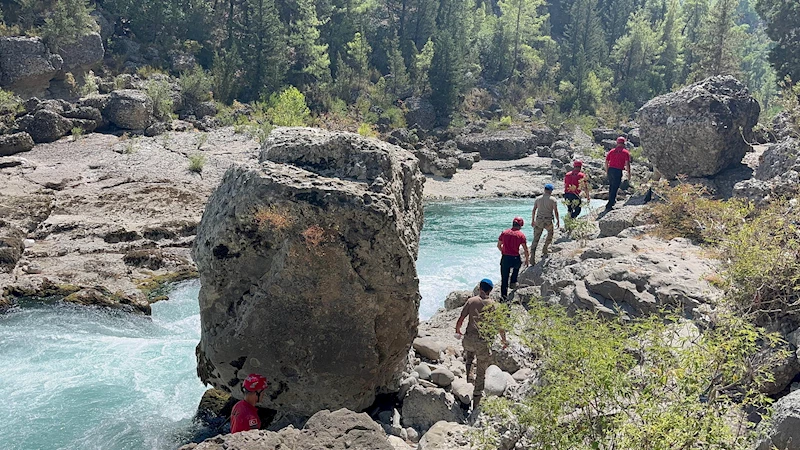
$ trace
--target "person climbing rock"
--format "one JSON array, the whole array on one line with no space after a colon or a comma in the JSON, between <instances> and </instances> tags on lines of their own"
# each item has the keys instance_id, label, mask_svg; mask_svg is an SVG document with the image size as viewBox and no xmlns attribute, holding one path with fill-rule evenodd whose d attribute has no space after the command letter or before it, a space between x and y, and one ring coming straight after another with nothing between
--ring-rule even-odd
<instances>
[{"instance_id":1,"label":"person climbing rock","mask_svg":"<svg viewBox=\"0 0 800 450\"><path fill-rule=\"evenodd\" d=\"M532 212L532 226L534 230L534 237L531 246L531 263L535 265L535 256L539 241L544 230L548 231L542 250L543 257L547 257L549 247L552 242L554 233L553 220L555 219L556 223L556 227L560 227L560 219L557 207L557 202L552 197L554 186L549 183L544 186L544 192L542 196L536 199Z\"/></svg>"},{"instance_id":2,"label":"person climbing rock","mask_svg":"<svg viewBox=\"0 0 800 450\"><path fill-rule=\"evenodd\" d=\"M630 153L625 147L626 139L621 136L617 138L617 146L606 154L605 167L608 176L609 184L609 195L608 202L605 208L606 211L610 211L615 206L617 193L622 183L623 169L627 171L627 178L630 182L631 172L630 164L631 158Z\"/></svg>"},{"instance_id":3,"label":"person climbing rock","mask_svg":"<svg viewBox=\"0 0 800 450\"><path fill-rule=\"evenodd\" d=\"M581 171L583 162L580 159L573 162L573 170L569 172L565 175L564 182L565 187L564 196L570 216L573 220L578 217L582 209L580 195L583 190L588 203L590 200L590 194L587 179L587 175Z\"/></svg>"},{"instance_id":4,"label":"person climbing rock","mask_svg":"<svg viewBox=\"0 0 800 450\"><path fill-rule=\"evenodd\" d=\"M479 295L469 298L465 304L456 325L456 333L459 338L463 338L462 343L464 351L464 358L466 369L467 382L472 382L471 373L474 358L476 369L473 394L472 414L477 414L482 397L485 381L485 372L490 363L491 351L491 342L488 342L481 336L479 326L483 319L482 312L496 303L489 296L494 286L490 279L483 279L479 284ZM499 332L504 349L508 346L505 330L500 329ZM463 323L468 317L468 321L465 334L462 335L461 330Z\"/></svg>"},{"instance_id":5,"label":"person climbing rock","mask_svg":"<svg viewBox=\"0 0 800 450\"><path fill-rule=\"evenodd\" d=\"M267 379L263 376L258 374L252 373L242 382L242 390L245 394L244 399L236 403L233 408L231 414L231 433L235 433L260 428L261 423L256 406L267 387Z\"/></svg>"},{"instance_id":6,"label":"person climbing rock","mask_svg":"<svg viewBox=\"0 0 800 450\"><path fill-rule=\"evenodd\" d=\"M520 245L524 251L524 264L527 266L529 262L529 251L525 234L520 230L525 223L521 217L515 217L512 222L512 227L502 232L498 240L497 247L501 252L501 298L506 299L510 281L512 290L516 288L517 281L520 268L523 262L520 256Z\"/></svg>"}]
</instances>

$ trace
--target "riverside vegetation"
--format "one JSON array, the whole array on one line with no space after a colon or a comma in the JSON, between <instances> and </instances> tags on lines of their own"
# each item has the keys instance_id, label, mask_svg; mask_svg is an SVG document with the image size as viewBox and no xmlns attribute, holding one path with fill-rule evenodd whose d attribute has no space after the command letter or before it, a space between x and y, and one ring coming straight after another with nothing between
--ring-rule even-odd
<instances>
[{"instance_id":1,"label":"riverside vegetation","mask_svg":"<svg viewBox=\"0 0 800 450\"><path fill-rule=\"evenodd\" d=\"M41 35L54 52L90 32L101 31L107 52L101 72L105 77L132 71L147 79L166 71L181 76L182 95L197 103L213 99L223 104L256 102L257 110L289 86L299 90L312 115L324 123L352 124L353 130L380 123L402 128L404 99L413 96L429 98L439 123L459 125L471 112L501 109L499 126L504 128L519 111L540 109L552 120L568 114L616 126L649 99L712 75L731 74L742 79L771 118L781 107L775 100L780 80L787 88L800 78L800 63L789 42L798 28L796 3L777 0L565 0L504 0L497 2L438 0L387 0L325 1L241 0L226 2L160 0L52 0L2 2L2 35ZM155 82L148 88L158 114L167 115L170 110L164 88ZM97 80L80 76L83 95L96 89ZM263 125L262 117L252 122Z\"/></svg>"},{"instance_id":2,"label":"riverside vegetation","mask_svg":"<svg viewBox=\"0 0 800 450\"><path fill-rule=\"evenodd\" d=\"M705 189L684 182L674 186L660 185L655 188L662 200L651 208L655 234L664 238L685 237L703 245L722 262L719 273L712 281L726 292L715 311L692 324L668 312L627 321L603 319L587 311L568 316L563 308L530 301L527 312L520 316L507 307L496 308L481 330L491 339L500 328L517 330L522 343L537 356L537 382L521 401L493 397L484 405L484 412L495 419L519 423L528 430L528 439L547 449L573 448L600 449L751 448L757 436L752 419L763 416L767 420L773 399L758 389L774 379L769 369L790 353L778 330L797 326L800 315L797 286L799 272L797 226L800 221L796 200L782 199L757 207L740 199L712 200L705 197ZM497 448L501 438L493 427L475 429L471 438L483 448Z\"/></svg>"}]
</instances>

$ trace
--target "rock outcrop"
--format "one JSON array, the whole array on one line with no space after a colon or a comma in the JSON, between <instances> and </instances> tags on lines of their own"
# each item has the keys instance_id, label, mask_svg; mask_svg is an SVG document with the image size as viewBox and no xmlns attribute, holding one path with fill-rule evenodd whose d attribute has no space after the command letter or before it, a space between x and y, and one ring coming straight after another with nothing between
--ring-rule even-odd
<instances>
[{"instance_id":1,"label":"rock outcrop","mask_svg":"<svg viewBox=\"0 0 800 450\"><path fill-rule=\"evenodd\" d=\"M705 280L716 272L713 261L703 257L701 249L684 239L674 239L670 241L608 237L590 241L584 248L574 242L564 243L561 248L542 263L528 268L520 274L519 282L520 286L541 285L541 296L555 303L559 303L569 310L588 309L610 317L618 316L633 317L659 312L663 308L673 308L691 317L697 314L697 308L704 304L713 304L720 296L722 292Z\"/></svg>"},{"instance_id":2,"label":"rock outcrop","mask_svg":"<svg viewBox=\"0 0 800 450\"><path fill-rule=\"evenodd\" d=\"M148 127L151 122L153 111L153 102L147 94L141 91L129 89L124 89L112 92L109 101L104 110L104 114L110 122L122 129L139 130L143 130Z\"/></svg>"},{"instance_id":3,"label":"rock outcrop","mask_svg":"<svg viewBox=\"0 0 800 450\"><path fill-rule=\"evenodd\" d=\"M105 52L102 39L99 33L94 32L80 37L74 43L67 45L63 45L58 51L63 61L62 71L66 72L86 70L103 60Z\"/></svg>"},{"instance_id":4,"label":"rock outcrop","mask_svg":"<svg viewBox=\"0 0 800 450\"><path fill-rule=\"evenodd\" d=\"M759 117L760 107L742 83L730 76L716 76L694 84L675 92L653 98L638 111L642 146L649 161L667 178L673 179L680 175L695 177L713 176L724 169L740 163L746 152L752 150L748 142L752 141L752 129Z\"/></svg>"},{"instance_id":5,"label":"rock outcrop","mask_svg":"<svg viewBox=\"0 0 800 450\"><path fill-rule=\"evenodd\" d=\"M771 144L761 155L756 169L752 178L736 183L733 188L733 196L746 198L758 203L764 200L773 199L796 194L800 183L800 140L791 137L787 137L777 143Z\"/></svg>"},{"instance_id":6,"label":"rock outcrop","mask_svg":"<svg viewBox=\"0 0 800 450\"><path fill-rule=\"evenodd\" d=\"M312 416L301 430L289 427L276 432L263 430L254 430L232 434L222 435L210 438L199 444L190 444L183 446L180 450L304 450L317 449L340 450L393 450L382 428L363 413L359 414L343 409L331 412L327 410L320 411Z\"/></svg>"},{"instance_id":7,"label":"rock outcrop","mask_svg":"<svg viewBox=\"0 0 800 450\"><path fill-rule=\"evenodd\" d=\"M773 405L773 413L769 421L760 424L757 430L761 436L756 446L756 450L787 449L792 449L797 447L800 442L800 390L796 390L783 397Z\"/></svg>"},{"instance_id":8,"label":"rock outcrop","mask_svg":"<svg viewBox=\"0 0 800 450\"><path fill-rule=\"evenodd\" d=\"M259 167L229 169L207 206L192 251L200 273L201 340L197 350L199 376L205 382L239 395L238 383L250 372L263 373L271 382L261 406L306 416L323 409L344 407L359 411L373 403L377 389L388 384L405 360L416 331L419 297L415 265L422 219L422 185L424 180L412 155L393 145L353 134L305 128L277 128L263 145Z\"/></svg>"},{"instance_id":9,"label":"rock outcrop","mask_svg":"<svg viewBox=\"0 0 800 450\"><path fill-rule=\"evenodd\" d=\"M423 435L416 450L471 450L474 448L470 439L470 429L468 426L456 423L444 421L440 421L433 425L425 435Z\"/></svg>"},{"instance_id":10,"label":"rock outcrop","mask_svg":"<svg viewBox=\"0 0 800 450\"><path fill-rule=\"evenodd\" d=\"M435 126L436 122L436 112L434 107L428 100L418 97L410 97L403 102L406 110L405 115L406 122L409 128L419 128L423 130L429 130Z\"/></svg>"},{"instance_id":11,"label":"rock outcrop","mask_svg":"<svg viewBox=\"0 0 800 450\"><path fill-rule=\"evenodd\" d=\"M49 87L49 83L62 68L63 62L62 58L58 55L50 52L39 37L0 37L0 86L7 89L11 89L21 94L38 94L43 92Z\"/></svg>"},{"instance_id":12,"label":"rock outcrop","mask_svg":"<svg viewBox=\"0 0 800 450\"><path fill-rule=\"evenodd\" d=\"M29 134L25 132L20 132L12 134L0 136L0 156L9 156L14 154L28 151L32 149L34 145L33 140Z\"/></svg>"},{"instance_id":13,"label":"rock outcrop","mask_svg":"<svg viewBox=\"0 0 800 450\"><path fill-rule=\"evenodd\" d=\"M466 152L478 152L483 159L498 160L509 160L518 159L530 154L535 154L538 146L551 146L555 140L555 133L548 128L530 130L517 128L512 128L506 130L476 134L461 135L457 140L458 148Z\"/></svg>"}]
</instances>

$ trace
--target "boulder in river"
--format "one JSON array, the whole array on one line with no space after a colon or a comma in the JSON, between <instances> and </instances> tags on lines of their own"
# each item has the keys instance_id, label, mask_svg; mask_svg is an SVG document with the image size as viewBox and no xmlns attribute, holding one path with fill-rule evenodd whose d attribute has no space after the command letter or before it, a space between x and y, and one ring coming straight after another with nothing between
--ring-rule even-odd
<instances>
[{"instance_id":1,"label":"boulder in river","mask_svg":"<svg viewBox=\"0 0 800 450\"><path fill-rule=\"evenodd\" d=\"M260 406L306 417L327 407L362 410L373 402L378 389L388 385L402 368L416 332L420 299L415 264L422 224L422 176L414 156L391 144L353 134L306 128L276 128L263 145L259 166L230 168L209 201L198 229L193 253L200 275L201 340L197 349L199 377L205 382L240 396L239 382L251 372L264 374L271 384Z\"/></svg>"},{"instance_id":2,"label":"boulder in river","mask_svg":"<svg viewBox=\"0 0 800 450\"><path fill-rule=\"evenodd\" d=\"M537 146L551 146L555 140L555 133L550 129L546 127L532 130L515 128L499 131L476 134L463 135L457 138L458 148L465 152L478 152L483 159L496 160L512 160L536 153Z\"/></svg>"},{"instance_id":3,"label":"boulder in river","mask_svg":"<svg viewBox=\"0 0 800 450\"><path fill-rule=\"evenodd\" d=\"M730 76L715 76L673 92L654 98L644 105L637 113L644 154L660 173L671 180L682 174L693 178L712 176L727 168L740 163L746 152L751 151L752 129L759 119L760 106L741 82Z\"/></svg>"}]
</instances>

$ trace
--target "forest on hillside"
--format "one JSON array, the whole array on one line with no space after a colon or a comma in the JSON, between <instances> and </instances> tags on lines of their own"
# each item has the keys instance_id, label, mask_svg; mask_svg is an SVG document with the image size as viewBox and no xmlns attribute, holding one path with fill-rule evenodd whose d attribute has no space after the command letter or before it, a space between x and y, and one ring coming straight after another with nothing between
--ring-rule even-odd
<instances>
[{"instance_id":1,"label":"forest on hillside","mask_svg":"<svg viewBox=\"0 0 800 450\"><path fill-rule=\"evenodd\" d=\"M165 56L176 51L191 54L201 66L217 101L225 103L258 101L291 85L300 89L313 112L357 110L367 113L373 104L389 111L409 96L428 96L445 124L459 110L475 108L489 92L507 112L532 108L536 99L548 99L558 112L625 118L652 97L713 75L730 74L744 81L769 117L781 108L775 100L780 90L800 78L800 2L777 0L101 0L2 0L2 35L39 34L54 48L98 28L95 18L102 18L114 29L106 39L108 72L131 69L108 64L130 48L129 41ZM169 70L166 62L148 70Z\"/></svg>"}]
</instances>

